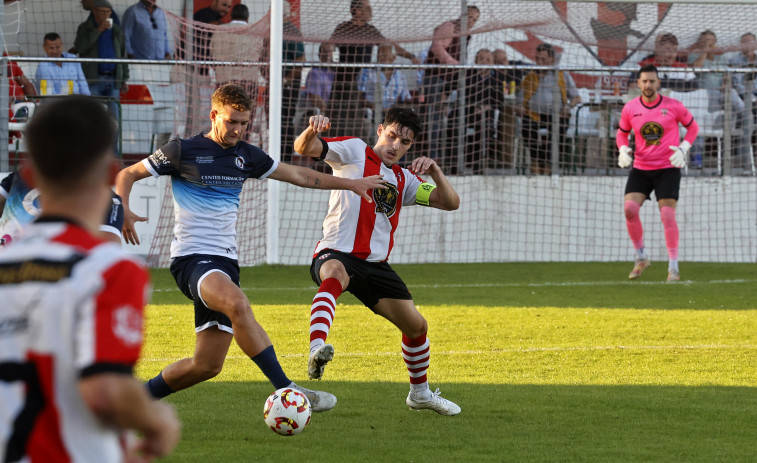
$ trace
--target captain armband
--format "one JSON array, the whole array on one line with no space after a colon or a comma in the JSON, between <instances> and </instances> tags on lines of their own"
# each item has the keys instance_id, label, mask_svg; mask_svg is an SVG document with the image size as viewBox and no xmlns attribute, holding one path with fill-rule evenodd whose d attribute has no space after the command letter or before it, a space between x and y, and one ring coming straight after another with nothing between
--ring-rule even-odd
<instances>
[{"instance_id":1,"label":"captain armband","mask_svg":"<svg viewBox=\"0 0 757 463\"><path fill-rule=\"evenodd\" d=\"M418 188L416 192L416 204L425 206L429 206L430 202L430 197L431 193L436 187L435 185L428 183L422 183Z\"/></svg>"}]
</instances>

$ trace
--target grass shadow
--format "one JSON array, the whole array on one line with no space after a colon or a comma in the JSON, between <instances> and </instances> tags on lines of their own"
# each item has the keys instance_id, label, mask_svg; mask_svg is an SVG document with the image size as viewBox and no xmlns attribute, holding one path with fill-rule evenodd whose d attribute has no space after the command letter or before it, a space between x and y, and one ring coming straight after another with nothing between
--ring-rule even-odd
<instances>
[{"instance_id":1,"label":"grass shadow","mask_svg":"<svg viewBox=\"0 0 757 463\"><path fill-rule=\"evenodd\" d=\"M334 410L313 415L310 425L302 434L292 437L278 436L265 427L262 417L263 402L273 388L264 382L217 382L202 384L165 399L176 406L184 424L182 440L175 454L163 461L179 462L284 461L313 462L511 462L576 461L626 462L631 461L754 462L757 436L757 389L744 387L614 386L528 385L449 383L439 385L445 396L461 405L463 412L455 417L440 416L430 411L411 411L403 404L408 387L404 384L385 382L317 382L303 385L336 393L340 401Z\"/></svg>"}]
</instances>

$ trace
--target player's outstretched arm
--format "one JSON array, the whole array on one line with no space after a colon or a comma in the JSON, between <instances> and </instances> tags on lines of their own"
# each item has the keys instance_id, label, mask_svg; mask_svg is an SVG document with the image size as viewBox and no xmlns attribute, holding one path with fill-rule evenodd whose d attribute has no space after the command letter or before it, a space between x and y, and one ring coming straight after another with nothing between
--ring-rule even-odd
<instances>
[{"instance_id":1,"label":"player's outstretched arm","mask_svg":"<svg viewBox=\"0 0 757 463\"><path fill-rule=\"evenodd\" d=\"M309 126L298 136L294 142L294 151L301 155L309 157L320 157L324 147L318 137L320 133L327 131L330 127L330 122L329 118L323 115L317 115L309 117Z\"/></svg>"},{"instance_id":2,"label":"player's outstretched arm","mask_svg":"<svg viewBox=\"0 0 757 463\"><path fill-rule=\"evenodd\" d=\"M316 189L349 190L354 192L371 203L372 199L368 192L373 189L387 189L380 175L376 175L357 179L346 179L323 173L301 166L294 166L283 163L279 163L278 167L269 177L273 179L289 183L300 187Z\"/></svg>"},{"instance_id":3,"label":"player's outstretched arm","mask_svg":"<svg viewBox=\"0 0 757 463\"><path fill-rule=\"evenodd\" d=\"M430 175L436 185L429 198L429 206L440 209L449 211L458 209L460 205L460 200L459 196L446 177L439 166L433 159L423 156L413 160L409 170L418 175Z\"/></svg>"},{"instance_id":4,"label":"player's outstretched arm","mask_svg":"<svg viewBox=\"0 0 757 463\"><path fill-rule=\"evenodd\" d=\"M151 175L143 164L139 162L120 171L117 175L115 185L117 194L121 197L124 214L124 223L122 231L123 237L127 244L139 245L140 242L134 226L137 221L146 221L149 219L137 215L130 210L129 204L129 196L134 183L139 180L149 177Z\"/></svg>"},{"instance_id":5,"label":"player's outstretched arm","mask_svg":"<svg viewBox=\"0 0 757 463\"><path fill-rule=\"evenodd\" d=\"M86 405L104 424L125 429L133 429L142 434L141 440L136 443L136 451L148 461L171 453L179 441L180 431L180 423L174 409L168 404L154 400L150 397L143 385L130 375L117 373L101 373L85 377L79 381L79 390Z\"/></svg>"}]
</instances>

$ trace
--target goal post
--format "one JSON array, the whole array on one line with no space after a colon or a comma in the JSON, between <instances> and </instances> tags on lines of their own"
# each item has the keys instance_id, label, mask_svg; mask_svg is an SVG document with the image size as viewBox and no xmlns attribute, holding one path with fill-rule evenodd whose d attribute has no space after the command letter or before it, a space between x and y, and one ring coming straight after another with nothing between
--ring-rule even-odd
<instances>
[{"instance_id":1,"label":"goal post","mask_svg":"<svg viewBox=\"0 0 757 463\"><path fill-rule=\"evenodd\" d=\"M269 104L269 121L281 121L282 109L282 91L283 77L282 73L283 53L283 0L271 0L270 61L270 74L269 99L274 104ZM281 224L279 212L280 196L279 182L269 181L268 186L266 256L266 262L270 264L279 263L279 240ZM274 123L269 125L269 155L276 161L281 161L281 124Z\"/></svg>"}]
</instances>

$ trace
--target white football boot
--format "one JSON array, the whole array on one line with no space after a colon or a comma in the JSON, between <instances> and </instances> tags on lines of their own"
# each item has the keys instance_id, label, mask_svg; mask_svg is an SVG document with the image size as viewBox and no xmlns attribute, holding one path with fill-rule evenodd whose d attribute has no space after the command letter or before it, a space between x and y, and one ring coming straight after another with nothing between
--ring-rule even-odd
<instances>
[{"instance_id":1,"label":"white football boot","mask_svg":"<svg viewBox=\"0 0 757 463\"><path fill-rule=\"evenodd\" d=\"M331 409L337 404L337 398L332 394L322 391L317 391L308 389L296 384L293 381L288 387L295 389L306 395L310 403L312 412L323 412Z\"/></svg>"},{"instance_id":2,"label":"white football boot","mask_svg":"<svg viewBox=\"0 0 757 463\"><path fill-rule=\"evenodd\" d=\"M461 412L461 408L456 404L440 396L441 393L438 387L433 393L429 390L426 391L427 395L415 394L411 391L409 393L406 400L406 404L412 409L417 410L426 409L430 409L441 415L451 416L459 414Z\"/></svg>"},{"instance_id":3,"label":"white football boot","mask_svg":"<svg viewBox=\"0 0 757 463\"><path fill-rule=\"evenodd\" d=\"M332 345L328 344L322 345L310 355L308 363L308 375L310 379L321 379L325 365L333 359L334 349Z\"/></svg>"}]
</instances>

